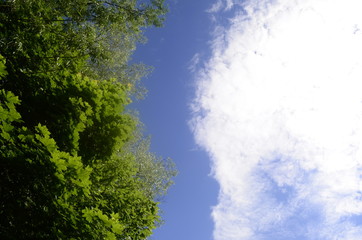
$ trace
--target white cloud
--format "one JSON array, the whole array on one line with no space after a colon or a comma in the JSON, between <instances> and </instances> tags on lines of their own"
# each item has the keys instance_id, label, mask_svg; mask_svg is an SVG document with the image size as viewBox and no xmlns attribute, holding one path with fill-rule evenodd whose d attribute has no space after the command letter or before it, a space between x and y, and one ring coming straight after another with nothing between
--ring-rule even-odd
<instances>
[{"instance_id":1,"label":"white cloud","mask_svg":"<svg viewBox=\"0 0 362 240\"><path fill-rule=\"evenodd\" d=\"M233 0L218 0L213 4L212 4L210 8L206 11L210 13L215 13L220 11L223 10L229 10L233 7L234 3Z\"/></svg>"},{"instance_id":2,"label":"white cloud","mask_svg":"<svg viewBox=\"0 0 362 240\"><path fill-rule=\"evenodd\" d=\"M235 8L235 16L231 18L231 26L217 26L211 47L213 53L203 69L198 68L196 98L193 104L194 116L192 121L197 143L207 151L212 159L213 173L220 185L219 200L212 213L215 224L214 236L216 240L301 239L326 240L330 239L353 240L362 238L362 90L362 33L359 29L362 25L362 2L358 0L269 0L235 1L229 5ZM215 14L225 2L217 1L213 7Z\"/></svg>"},{"instance_id":3,"label":"white cloud","mask_svg":"<svg viewBox=\"0 0 362 240\"><path fill-rule=\"evenodd\" d=\"M193 73L197 70L198 66L198 65L200 62L200 53L196 53L189 62L188 65L188 70Z\"/></svg>"}]
</instances>

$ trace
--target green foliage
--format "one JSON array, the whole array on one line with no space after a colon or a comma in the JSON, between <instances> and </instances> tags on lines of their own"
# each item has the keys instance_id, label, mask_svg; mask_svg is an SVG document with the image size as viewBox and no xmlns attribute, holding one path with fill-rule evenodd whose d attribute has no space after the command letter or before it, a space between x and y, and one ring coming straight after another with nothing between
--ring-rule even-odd
<instances>
[{"instance_id":1,"label":"green foliage","mask_svg":"<svg viewBox=\"0 0 362 240\"><path fill-rule=\"evenodd\" d=\"M126 143L123 149L122 156L126 156L129 155L133 156L137 159L136 163L137 173L136 172L137 177L141 179L142 188L143 190L149 198L155 199L160 202L166 194L168 189L173 183L173 179L177 174L175 166L172 160L168 158L165 159L161 157L150 151L150 147L151 141L150 137L145 138L143 133L144 131L144 125L135 117L134 119L137 123L137 127L133 133L131 140ZM133 112L133 116L137 116L137 114Z\"/></svg>"},{"instance_id":2,"label":"green foliage","mask_svg":"<svg viewBox=\"0 0 362 240\"><path fill-rule=\"evenodd\" d=\"M54 142L49 138L49 134L46 129L40 125L32 131L21 125L22 121L20 115L16 110L15 106L20 103L19 99L13 94L2 89L0 94L1 104L0 109L1 113L0 158L1 156L0 189L1 194L0 203L0 214L2 217L0 221L0 237L4 239L19 239L19 236L27 236L30 238L45 238L51 236L51 226L45 224L57 221L60 217L55 208L52 200L60 193L59 182L54 174L51 174L56 166L50 161L51 155L48 150L54 151Z\"/></svg>"},{"instance_id":3,"label":"green foliage","mask_svg":"<svg viewBox=\"0 0 362 240\"><path fill-rule=\"evenodd\" d=\"M72 132L72 137L58 135L59 142L73 140L72 147L63 147L69 151L61 151L45 126L40 124L32 128L24 127L24 122L16 109L16 105L20 105L20 99L10 92L1 89L1 104L0 111L1 115L0 154L2 161L1 186L0 190L1 194L0 214L5 217L1 219L0 230L1 236L6 238L21 233L16 229L21 227L23 236L33 237L38 239L56 236L61 239L71 237L75 239L91 238L122 239L129 237L133 239L143 239L150 235L159 220L157 203L143 190L142 179L138 177L137 162L135 157L131 155L121 157L119 153L126 139L130 137L131 131L134 127L131 118L127 116L128 122L122 120L123 115L114 114L122 110L126 100L120 97L121 84L107 81L99 82L76 75L75 79L82 79L86 82L81 85L80 89L87 89L92 101L70 101L76 113L71 124L58 122L60 128L68 128L68 132ZM31 216L31 220L23 221ZM78 148L76 142L81 143Z\"/></svg>"},{"instance_id":4,"label":"green foliage","mask_svg":"<svg viewBox=\"0 0 362 240\"><path fill-rule=\"evenodd\" d=\"M139 79L150 71L141 64L131 65L127 64L138 42L145 42L142 33L142 28L149 26L161 26L167 10L162 0L143 1L140 3L134 0L61 0L20 0L18 1L5 1L0 8L0 17L1 21L0 30L1 34L0 43L1 54L7 59L21 61L14 64L15 70L11 66L7 66L11 76L18 77L10 71L20 70L20 75L24 72L36 73L50 71L57 71L63 68L74 68L74 59L86 58L87 68L81 69L97 79L104 79L115 78L123 83L129 83L134 89L133 93L137 93L138 97L144 96L138 91L145 91L139 84ZM15 91L20 84L11 88ZM16 68L20 64L22 69ZM133 69L137 69L137 75Z\"/></svg>"},{"instance_id":5,"label":"green foliage","mask_svg":"<svg viewBox=\"0 0 362 240\"><path fill-rule=\"evenodd\" d=\"M0 79L7 75L7 71L5 69L5 61L4 57L0 55Z\"/></svg>"},{"instance_id":6,"label":"green foliage","mask_svg":"<svg viewBox=\"0 0 362 240\"><path fill-rule=\"evenodd\" d=\"M0 239L146 239L161 220L159 216L158 201L172 182L171 178L175 175L174 169L160 158L149 152L149 140L142 136L138 119L124 111L133 95L141 94L137 85L138 80L149 70L142 65L127 65L137 41L142 41L142 28L153 25L160 26L165 12L163 0L154 0L149 3L140 3L134 0L111 0L107 1L89 0L60 1L56 0L20 0L16 1L3 1L0 7L0 214Z\"/></svg>"}]
</instances>

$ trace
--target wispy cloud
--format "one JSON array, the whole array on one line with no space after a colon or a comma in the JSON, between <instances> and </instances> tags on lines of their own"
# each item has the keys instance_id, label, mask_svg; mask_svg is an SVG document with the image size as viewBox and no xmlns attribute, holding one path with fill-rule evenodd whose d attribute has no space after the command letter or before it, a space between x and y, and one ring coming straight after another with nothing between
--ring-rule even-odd
<instances>
[{"instance_id":1,"label":"wispy cloud","mask_svg":"<svg viewBox=\"0 0 362 240\"><path fill-rule=\"evenodd\" d=\"M207 9L207 12L211 13L215 13L220 11L222 10L227 11L225 10L229 10L233 7L234 3L233 0L217 0L217 1L213 3L209 9Z\"/></svg>"},{"instance_id":2,"label":"wispy cloud","mask_svg":"<svg viewBox=\"0 0 362 240\"><path fill-rule=\"evenodd\" d=\"M193 73L197 70L200 62L200 53L196 53L189 62L188 65L188 70Z\"/></svg>"},{"instance_id":3,"label":"wispy cloud","mask_svg":"<svg viewBox=\"0 0 362 240\"><path fill-rule=\"evenodd\" d=\"M234 13L229 26L217 25L211 46L213 54L203 68L197 70L196 98L193 104L194 116L192 121L196 142L208 152L212 160L213 175L220 184L218 204L213 209L212 214L215 224L214 236L216 240L308 239L319 240L337 239L356 240L362 238L362 44L362 13L362 2L358 0L274 0L232 1ZM220 10L223 2L218 0L213 7L213 14Z\"/></svg>"}]
</instances>

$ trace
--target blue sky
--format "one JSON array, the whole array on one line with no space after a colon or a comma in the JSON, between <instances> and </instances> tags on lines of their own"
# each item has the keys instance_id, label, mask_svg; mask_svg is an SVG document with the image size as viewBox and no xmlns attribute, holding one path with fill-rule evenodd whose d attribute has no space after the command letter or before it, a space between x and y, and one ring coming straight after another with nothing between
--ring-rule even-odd
<instances>
[{"instance_id":1,"label":"blue sky","mask_svg":"<svg viewBox=\"0 0 362 240\"><path fill-rule=\"evenodd\" d=\"M152 138L152 149L161 155L173 158L179 170L179 175L162 205L166 223L154 233L153 239L164 240L245 240L310 240L358 240L362 238L362 147L362 80L362 16L360 12L362 4L359 0L286 0L213 0L169 0L170 10L164 28L147 30L148 44L138 47L134 59L156 67L154 71L144 82L149 91L148 97L135 105Z\"/></svg>"},{"instance_id":2,"label":"blue sky","mask_svg":"<svg viewBox=\"0 0 362 240\"><path fill-rule=\"evenodd\" d=\"M217 182L209 176L210 170L208 156L194 142L188 123L191 117L188 104L192 101L194 94L194 84L192 74L189 70L190 62L195 53L202 51L206 53L208 48L207 43L212 26L206 11L209 5L209 1L196 1L190 0L174 1L168 1L170 10L163 28L149 29L146 33L148 40L147 44L138 47L134 57L134 61L141 61L154 67L153 73L143 81L149 91L146 99L136 104L135 108L139 110L141 119L145 124L148 132L152 137L152 150L165 157L171 157L176 164L179 173L162 205L163 215L165 222L155 233L152 239L195 240L212 239L213 223L210 215L211 207L217 203L217 193L218 189Z\"/></svg>"}]
</instances>

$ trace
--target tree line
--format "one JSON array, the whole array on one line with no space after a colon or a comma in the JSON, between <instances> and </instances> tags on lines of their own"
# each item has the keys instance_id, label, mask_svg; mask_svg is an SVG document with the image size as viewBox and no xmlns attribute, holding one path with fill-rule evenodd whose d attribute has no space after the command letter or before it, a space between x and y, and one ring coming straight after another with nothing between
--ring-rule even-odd
<instances>
[{"instance_id":1,"label":"tree line","mask_svg":"<svg viewBox=\"0 0 362 240\"><path fill-rule=\"evenodd\" d=\"M143 30L148 27L161 27L167 10L164 0L139 1L135 0L1 0L0 5L0 239L147 239L162 221L158 204L171 184L176 172L173 162L150 152L150 138L144 135L143 125L136 115L127 110L127 106L134 98L142 98L146 92L139 80L151 70L143 64L130 64L130 59L138 43L144 42Z\"/></svg>"}]
</instances>

